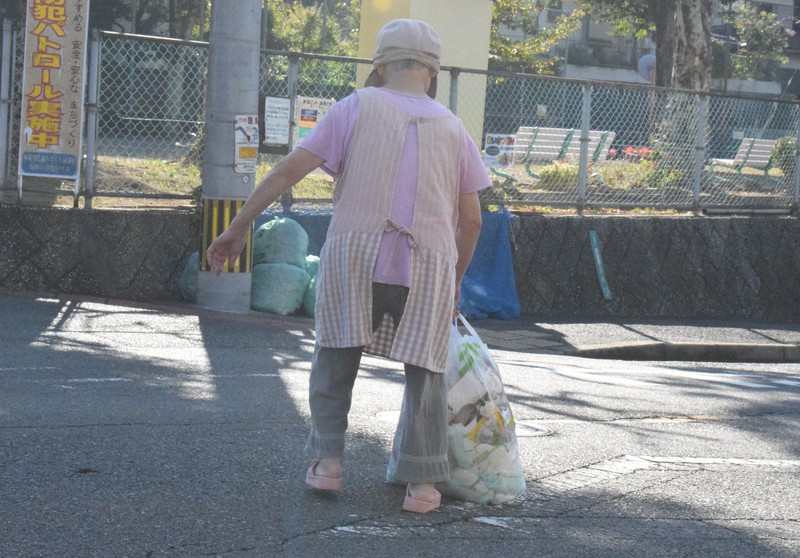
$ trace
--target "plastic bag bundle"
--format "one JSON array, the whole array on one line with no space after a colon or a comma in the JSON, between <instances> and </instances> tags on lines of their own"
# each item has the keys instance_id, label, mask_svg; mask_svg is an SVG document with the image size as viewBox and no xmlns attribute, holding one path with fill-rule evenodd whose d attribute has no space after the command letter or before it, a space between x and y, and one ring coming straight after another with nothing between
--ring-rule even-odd
<instances>
[{"instance_id":1,"label":"plastic bag bundle","mask_svg":"<svg viewBox=\"0 0 800 558\"><path fill-rule=\"evenodd\" d=\"M493 318L508 319L517 318L520 313L520 304L517 294L510 239L512 214L503 207L500 211L482 213L483 224L474 255L462 281L459 305L460 311L469 318Z\"/></svg>"},{"instance_id":2,"label":"plastic bag bundle","mask_svg":"<svg viewBox=\"0 0 800 558\"><path fill-rule=\"evenodd\" d=\"M305 270L289 264L265 264L253 265L252 277L251 307L256 310L283 315L291 314L298 310L302 305L309 281L309 277Z\"/></svg>"},{"instance_id":3,"label":"plastic bag bundle","mask_svg":"<svg viewBox=\"0 0 800 558\"><path fill-rule=\"evenodd\" d=\"M311 278L315 278L317 275L319 270L320 260L318 256L312 255L308 255L305 260L305 270Z\"/></svg>"},{"instance_id":4,"label":"plastic bag bundle","mask_svg":"<svg viewBox=\"0 0 800 558\"><path fill-rule=\"evenodd\" d=\"M451 477L441 491L450 496L479 503L498 504L510 501L522 494L526 488L518 447L513 416L497 365L487 347L463 316L459 316L451 330L448 364L445 376L449 413L448 440L448 455ZM467 328L468 334L460 335L458 320Z\"/></svg>"},{"instance_id":5,"label":"plastic bag bundle","mask_svg":"<svg viewBox=\"0 0 800 558\"><path fill-rule=\"evenodd\" d=\"M288 264L305 269L308 246L308 236L304 229L293 219L280 217L272 220L260 226L253 234L253 264L268 263L277 263Z\"/></svg>"},{"instance_id":6,"label":"plastic bag bundle","mask_svg":"<svg viewBox=\"0 0 800 558\"><path fill-rule=\"evenodd\" d=\"M251 303L251 309L283 315L293 314L302 308L313 317L316 291L316 276L319 265L319 257L307 254L308 235L296 221L288 218L276 218L261 226L255 231L253 239L253 257Z\"/></svg>"},{"instance_id":7,"label":"plastic bag bundle","mask_svg":"<svg viewBox=\"0 0 800 558\"><path fill-rule=\"evenodd\" d=\"M197 296L200 258L199 252L193 252L187 260L184 268L179 278L178 283L179 288L182 299L191 302L196 302Z\"/></svg>"}]
</instances>

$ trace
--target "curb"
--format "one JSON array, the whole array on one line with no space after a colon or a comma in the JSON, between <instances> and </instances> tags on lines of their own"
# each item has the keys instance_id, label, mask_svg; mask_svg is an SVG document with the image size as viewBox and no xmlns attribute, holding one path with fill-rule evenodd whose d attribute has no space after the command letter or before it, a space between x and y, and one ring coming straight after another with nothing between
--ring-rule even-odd
<instances>
[{"instance_id":1,"label":"curb","mask_svg":"<svg viewBox=\"0 0 800 558\"><path fill-rule=\"evenodd\" d=\"M577 348L569 353L575 356L590 358L626 360L683 361L745 362L800 363L800 345L773 343L766 344L750 343L702 343L680 342L653 342L647 341L622 344L608 344Z\"/></svg>"}]
</instances>

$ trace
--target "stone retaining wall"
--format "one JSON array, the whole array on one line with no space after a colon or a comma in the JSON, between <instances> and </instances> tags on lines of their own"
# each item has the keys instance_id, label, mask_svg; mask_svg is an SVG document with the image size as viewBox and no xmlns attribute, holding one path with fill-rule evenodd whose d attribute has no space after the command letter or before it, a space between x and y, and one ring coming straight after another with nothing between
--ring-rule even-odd
<instances>
[{"instance_id":1,"label":"stone retaining wall","mask_svg":"<svg viewBox=\"0 0 800 558\"><path fill-rule=\"evenodd\" d=\"M745 318L782 321L800 321L800 220L793 217L536 217L518 217L512 225L516 282L523 313L554 317L586 316L591 317L621 316L628 317ZM602 250L602 261L612 299L603 298L589 239L590 230L595 230Z\"/></svg>"},{"instance_id":2,"label":"stone retaining wall","mask_svg":"<svg viewBox=\"0 0 800 558\"><path fill-rule=\"evenodd\" d=\"M52 293L69 293L144 301L179 300L178 279L188 256L196 250L200 235L200 216L192 212L147 210L121 211L26 207L0 205L0 288Z\"/></svg>"},{"instance_id":3,"label":"stone retaining wall","mask_svg":"<svg viewBox=\"0 0 800 558\"><path fill-rule=\"evenodd\" d=\"M745 318L776 321L800 321L800 219L793 217L622 217L541 216L517 216L512 222L512 244L517 288L523 314L550 318L601 317L696 318ZM143 210L139 211L85 210L0 206L0 288L50 293L70 293L144 301L180 300L178 279L188 256L199 248L200 218L193 212ZM611 299L604 299L589 239L591 230L596 231Z\"/></svg>"}]
</instances>

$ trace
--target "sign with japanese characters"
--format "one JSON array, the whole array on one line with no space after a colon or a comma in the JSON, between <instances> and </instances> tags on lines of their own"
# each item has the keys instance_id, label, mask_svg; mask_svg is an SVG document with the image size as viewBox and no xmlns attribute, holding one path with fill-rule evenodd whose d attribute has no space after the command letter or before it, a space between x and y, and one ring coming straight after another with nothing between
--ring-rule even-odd
<instances>
[{"instance_id":1,"label":"sign with japanese characters","mask_svg":"<svg viewBox=\"0 0 800 558\"><path fill-rule=\"evenodd\" d=\"M19 166L19 175L43 176L77 180L79 176L82 147L83 109L85 86L85 65L88 29L89 0L28 0L26 25Z\"/></svg>"},{"instance_id":2,"label":"sign with japanese characters","mask_svg":"<svg viewBox=\"0 0 800 558\"><path fill-rule=\"evenodd\" d=\"M264 103L263 119L264 123L264 136L263 143L267 145L288 145L289 141L290 123L290 100L287 98L271 97L266 97Z\"/></svg>"},{"instance_id":3,"label":"sign with japanese characters","mask_svg":"<svg viewBox=\"0 0 800 558\"><path fill-rule=\"evenodd\" d=\"M235 119L234 138L235 143L234 172L241 174L255 174L258 154L259 128L258 115L237 115Z\"/></svg>"},{"instance_id":4,"label":"sign with japanese characters","mask_svg":"<svg viewBox=\"0 0 800 558\"><path fill-rule=\"evenodd\" d=\"M295 119L297 126L295 129L295 145L309 133L335 103L334 99L315 98L298 96L296 100L295 111Z\"/></svg>"}]
</instances>

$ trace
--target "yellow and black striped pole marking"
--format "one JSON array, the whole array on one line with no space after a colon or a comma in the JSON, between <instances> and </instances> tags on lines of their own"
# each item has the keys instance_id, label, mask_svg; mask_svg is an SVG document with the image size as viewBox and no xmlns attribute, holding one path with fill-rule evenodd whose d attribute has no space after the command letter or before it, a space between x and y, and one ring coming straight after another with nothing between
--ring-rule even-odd
<instances>
[{"instance_id":1,"label":"yellow and black striped pole marking","mask_svg":"<svg viewBox=\"0 0 800 558\"><path fill-rule=\"evenodd\" d=\"M203 199L202 230L201 271L211 271L207 261L207 252L208 248L215 238L224 231L244 204L244 200L227 200ZM251 272L252 264L252 228L247 237L245 245L241 254L232 267L226 263L224 267L225 272Z\"/></svg>"}]
</instances>

